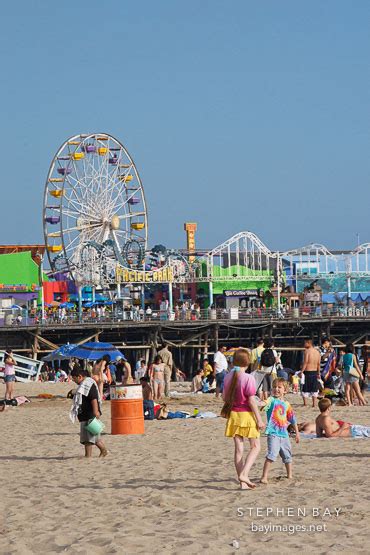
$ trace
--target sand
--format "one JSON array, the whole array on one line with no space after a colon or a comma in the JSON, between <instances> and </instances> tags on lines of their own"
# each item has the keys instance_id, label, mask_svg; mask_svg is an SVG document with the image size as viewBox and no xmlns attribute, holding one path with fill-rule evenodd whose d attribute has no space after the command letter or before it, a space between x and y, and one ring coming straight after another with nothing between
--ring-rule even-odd
<instances>
[{"instance_id":1,"label":"sand","mask_svg":"<svg viewBox=\"0 0 370 555\"><path fill-rule=\"evenodd\" d=\"M197 419L147 422L145 436L104 436L110 455L105 459L84 460L78 437L78 426L69 422L68 413L71 401L64 398L37 401L36 394L46 392L64 396L71 387L67 384L17 384L17 393L31 396L32 403L16 408L11 408L0 414L3 442L0 458L1 472L1 490L0 553L87 553L91 554L130 553L194 554L201 552L215 554L264 552L275 553L370 553L369 531L370 499L368 472L370 439L303 440L294 446L294 480L286 481L281 461L274 464L269 485L242 492L238 489L233 466L233 442L223 436L225 421L220 418L209 420ZM219 410L221 403L210 396L196 396L171 401L172 408ZM264 533L251 531L252 522L256 525L326 525L327 531L287 533L282 530ZM337 407L335 417L370 426L370 407ZM302 409L300 397L289 395L289 399L297 410L300 420L314 418L312 409ZM326 509L340 508L339 516L312 517L313 508ZM260 476L267 442L262 438L262 452L251 474L256 479ZM105 401L103 419L110 432L110 403ZM278 516L277 510L288 512L288 507L293 516ZM297 516L298 506L307 516ZM266 517L268 506L275 512ZM249 516L249 508L254 508L253 516Z\"/></svg>"}]
</instances>

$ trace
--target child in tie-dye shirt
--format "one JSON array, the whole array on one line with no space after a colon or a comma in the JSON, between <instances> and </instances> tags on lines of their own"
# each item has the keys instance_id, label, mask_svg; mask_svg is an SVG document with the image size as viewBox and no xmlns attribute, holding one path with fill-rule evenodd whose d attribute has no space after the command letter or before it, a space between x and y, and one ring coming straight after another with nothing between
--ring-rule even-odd
<instances>
[{"instance_id":1,"label":"child in tie-dye shirt","mask_svg":"<svg viewBox=\"0 0 370 555\"><path fill-rule=\"evenodd\" d=\"M267 425L266 430L268 451L266 456L261 483L268 484L268 475L271 465L276 459L280 455L286 468L288 480L292 478L292 454L289 436L287 428L291 424L294 426L296 434L296 443L299 443L299 433L296 418L290 403L284 400L284 396L288 388L287 382L280 378L273 380L272 389L272 396L267 401L264 409L267 414Z\"/></svg>"}]
</instances>

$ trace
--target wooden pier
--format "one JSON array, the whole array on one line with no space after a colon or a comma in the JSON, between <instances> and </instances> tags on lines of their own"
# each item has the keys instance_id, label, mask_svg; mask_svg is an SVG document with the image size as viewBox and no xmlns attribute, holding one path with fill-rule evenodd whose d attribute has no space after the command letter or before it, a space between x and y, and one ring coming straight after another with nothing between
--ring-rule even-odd
<instances>
[{"instance_id":1,"label":"wooden pier","mask_svg":"<svg viewBox=\"0 0 370 555\"><path fill-rule=\"evenodd\" d=\"M157 349L165 342L171 347L176 364L189 375L199 366L202 357L215 352L220 344L230 347L245 346L251 348L258 337L272 337L277 348L286 352L285 365L295 365L297 353L302 347L304 338L312 338L316 344L321 343L322 337L330 337L334 345L339 346L351 342L359 347L370 339L370 315L358 317L308 317L279 319L275 318L256 318L239 320L221 319L217 320L177 321L108 321L38 325L2 327L0 331L0 349L12 348L14 352L40 359L48 353L63 344L97 340L112 343L122 349L129 361L134 362L140 358L144 358L148 361L152 359Z\"/></svg>"}]
</instances>

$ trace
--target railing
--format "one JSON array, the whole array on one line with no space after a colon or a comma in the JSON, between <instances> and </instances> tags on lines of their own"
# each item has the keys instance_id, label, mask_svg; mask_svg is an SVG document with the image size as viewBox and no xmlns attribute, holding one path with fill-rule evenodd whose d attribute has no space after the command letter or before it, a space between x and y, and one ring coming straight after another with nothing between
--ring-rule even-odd
<instances>
[{"instance_id":1,"label":"railing","mask_svg":"<svg viewBox=\"0 0 370 555\"><path fill-rule=\"evenodd\" d=\"M33 326L38 325L44 327L65 326L84 323L88 324L131 323L139 324L160 321L186 322L203 321L230 321L237 320L241 321L270 320L301 320L327 318L342 318L359 319L370 318L370 311L365 307L342 307L332 308L307 306L288 310L282 309L279 313L276 308L264 309L257 308L249 309L238 308L224 309L211 309L193 310L189 309L183 310L176 310L171 313L167 311L154 311L150 314L143 314L135 310L106 312L104 315L94 316L89 313L83 313L81 319L76 311L66 313L66 317L60 318L57 314L49 315L43 320L39 318L24 318L21 323L14 322L11 327Z\"/></svg>"}]
</instances>

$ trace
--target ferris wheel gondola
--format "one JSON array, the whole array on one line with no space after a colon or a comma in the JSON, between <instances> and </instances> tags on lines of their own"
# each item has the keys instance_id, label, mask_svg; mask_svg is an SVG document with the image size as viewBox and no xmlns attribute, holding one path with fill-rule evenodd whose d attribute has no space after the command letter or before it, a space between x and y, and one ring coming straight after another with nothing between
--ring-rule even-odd
<instances>
[{"instance_id":1,"label":"ferris wheel gondola","mask_svg":"<svg viewBox=\"0 0 370 555\"><path fill-rule=\"evenodd\" d=\"M131 252L138 254L130 259L140 263L146 250L148 229L146 204L143 186L135 164L123 144L109 134L100 134L77 135L64 142L52 160L45 185L43 217L45 242L52 271L66 274L76 281L83 283L102 281L111 279L115 265ZM102 265L98 270L97 264Z\"/></svg>"}]
</instances>

